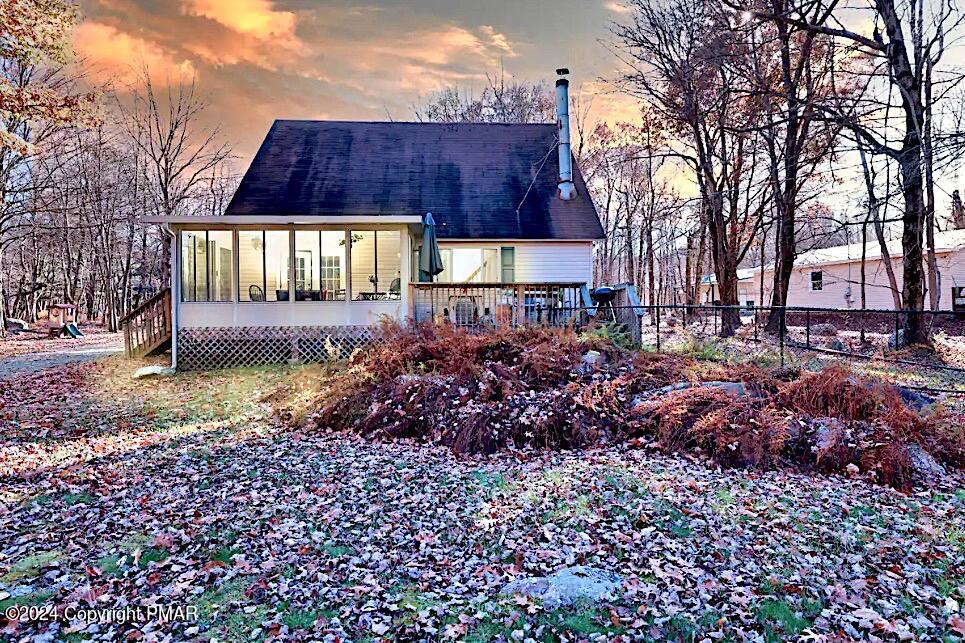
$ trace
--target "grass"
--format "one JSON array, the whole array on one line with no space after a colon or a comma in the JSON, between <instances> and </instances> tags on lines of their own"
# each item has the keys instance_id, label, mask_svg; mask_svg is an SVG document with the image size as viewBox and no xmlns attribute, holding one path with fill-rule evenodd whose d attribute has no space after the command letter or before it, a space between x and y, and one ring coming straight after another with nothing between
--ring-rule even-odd
<instances>
[{"instance_id":1,"label":"grass","mask_svg":"<svg viewBox=\"0 0 965 643\"><path fill-rule=\"evenodd\" d=\"M38 591L26 593L15 597L10 597L0 600L0 615L8 608L16 606L21 607L39 606L47 601L55 594L47 589L42 591Z\"/></svg>"},{"instance_id":2,"label":"grass","mask_svg":"<svg viewBox=\"0 0 965 643\"><path fill-rule=\"evenodd\" d=\"M346 545L342 545L331 543L326 543L322 546L322 550L332 558L337 558L354 554L354 549Z\"/></svg>"},{"instance_id":3,"label":"grass","mask_svg":"<svg viewBox=\"0 0 965 643\"><path fill-rule=\"evenodd\" d=\"M334 609L290 609L281 616L281 623L293 630L308 630L312 629L319 618L330 620L338 616L338 611Z\"/></svg>"},{"instance_id":4,"label":"grass","mask_svg":"<svg viewBox=\"0 0 965 643\"><path fill-rule=\"evenodd\" d=\"M580 640L592 635L616 635L625 632L624 628L611 623L608 611L580 603L545 612L534 618L524 618L519 612L504 605L497 606L496 612L482 619L468 632L462 640L469 643L487 643L498 639L513 640L513 633L518 630L522 630L527 623L530 627L526 636L532 636L536 630L542 628L542 633L537 640L543 643L555 643L576 638ZM565 639L560 635L566 635Z\"/></svg>"},{"instance_id":5,"label":"grass","mask_svg":"<svg viewBox=\"0 0 965 643\"><path fill-rule=\"evenodd\" d=\"M43 552L26 557L13 564L8 572L0 578L0 582L11 583L28 578L39 576L43 568L48 566L62 558L63 554L60 550L52 550L54 551Z\"/></svg>"},{"instance_id":6,"label":"grass","mask_svg":"<svg viewBox=\"0 0 965 643\"><path fill-rule=\"evenodd\" d=\"M63 496L64 500L68 506L73 506L79 504L93 504L96 502L96 498L86 493L68 493Z\"/></svg>"},{"instance_id":7,"label":"grass","mask_svg":"<svg viewBox=\"0 0 965 643\"><path fill-rule=\"evenodd\" d=\"M482 487L486 489L497 489L502 490L507 489L510 485L508 481L502 473L490 473L486 471L479 470L472 473L473 479Z\"/></svg>"},{"instance_id":8,"label":"grass","mask_svg":"<svg viewBox=\"0 0 965 643\"><path fill-rule=\"evenodd\" d=\"M768 641L779 641L794 637L812 625L812 619L805 618L797 614L794 609L785 599L769 599L760 603L755 610L756 619L765 626L765 636Z\"/></svg>"},{"instance_id":9,"label":"grass","mask_svg":"<svg viewBox=\"0 0 965 643\"><path fill-rule=\"evenodd\" d=\"M207 589L195 599L194 604L198 609L199 620L209 621L214 614L230 604L245 599L245 592L250 580L246 577L236 577L218 586Z\"/></svg>"},{"instance_id":10,"label":"grass","mask_svg":"<svg viewBox=\"0 0 965 643\"><path fill-rule=\"evenodd\" d=\"M221 562L227 565L231 564L233 557L241 552L240 550L228 547L222 546L215 551L210 560Z\"/></svg>"},{"instance_id":11,"label":"grass","mask_svg":"<svg viewBox=\"0 0 965 643\"><path fill-rule=\"evenodd\" d=\"M97 559L97 566L103 574L116 577L121 577L124 573L120 565L121 556L117 554L111 554Z\"/></svg>"}]
</instances>

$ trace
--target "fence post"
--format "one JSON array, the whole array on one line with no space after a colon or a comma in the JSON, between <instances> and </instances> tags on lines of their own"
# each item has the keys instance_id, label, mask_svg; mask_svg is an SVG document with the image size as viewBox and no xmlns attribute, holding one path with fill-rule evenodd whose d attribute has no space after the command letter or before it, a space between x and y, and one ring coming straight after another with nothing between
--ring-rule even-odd
<instances>
[{"instance_id":1,"label":"fence post","mask_svg":"<svg viewBox=\"0 0 965 643\"><path fill-rule=\"evenodd\" d=\"M712 304L711 306L713 318L714 328L714 335L718 335L717 312L716 306Z\"/></svg>"},{"instance_id":2,"label":"fence post","mask_svg":"<svg viewBox=\"0 0 965 643\"><path fill-rule=\"evenodd\" d=\"M754 339L755 343L759 343L759 311L755 306L754 313Z\"/></svg>"},{"instance_id":3,"label":"fence post","mask_svg":"<svg viewBox=\"0 0 965 643\"><path fill-rule=\"evenodd\" d=\"M786 322L786 310L783 306L780 308L781 316L779 331L780 359L781 368L785 368L785 344Z\"/></svg>"},{"instance_id":4,"label":"fence post","mask_svg":"<svg viewBox=\"0 0 965 643\"><path fill-rule=\"evenodd\" d=\"M806 348L810 349L810 308L806 312Z\"/></svg>"},{"instance_id":5,"label":"fence post","mask_svg":"<svg viewBox=\"0 0 965 643\"><path fill-rule=\"evenodd\" d=\"M660 308L658 304L655 308L656 312L656 349L659 354L661 349L660 332Z\"/></svg>"},{"instance_id":6,"label":"fence post","mask_svg":"<svg viewBox=\"0 0 965 643\"><path fill-rule=\"evenodd\" d=\"M900 319L899 312L897 309L895 312L895 327L894 350L898 351L899 347L899 339Z\"/></svg>"}]
</instances>

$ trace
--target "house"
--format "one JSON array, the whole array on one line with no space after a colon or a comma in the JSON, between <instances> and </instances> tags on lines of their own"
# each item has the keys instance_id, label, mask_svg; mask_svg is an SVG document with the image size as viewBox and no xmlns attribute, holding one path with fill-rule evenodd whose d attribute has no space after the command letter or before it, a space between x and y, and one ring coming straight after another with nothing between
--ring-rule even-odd
<instances>
[{"instance_id":1,"label":"house","mask_svg":"<svg viewBox=\"0 0 965 643\"><path fill-rule=\"evenodd\" d=\"M812 250L798 255L790 279L787 306L841 308L861 308L861 267L862 243L856 243ZM965 229L935 232L935 245L941 295L940 310L952 310L956 291L960 306L965 305L961 299L965 294L961 289L965 286ZM880 246L875 240L868 240L865 256L866 309L894 309L894 300ZM751 268L739 284L747 300L769 304L772 290L773 265L766 265L763 271L763 298L761 294L761 267ZM886 244L900 292L902 285L902 249L901 238L888 240Z\"/></svg>"},{"instance_id":2,"label":"house","mask_svg":"<svg viewBox=\"0 0 965 643\"><path fill-rule=\"evenodd\" d=\"M556 84L558 124L275 121L222 216L162 216L149 221L163 225L173 239L170 318L151 322L131 317L131 355L161 345L162 331L139 343L139 326L168 328L174 364L184 369L294 360L310 361L358 345L381 319L446 319L462 325L516 324L584 305L592 271L592 242L604 235L586 185L569 149L568 80L562 76ZM433 216L444 272L433 277L419 271L419 258L428 212ZM163 292L148 302L164 316Z\"/></svg>"},{"instance_id":3,"label":"house","mask_svg":"<svg viewBox=\"0 0 965 643\"><path fill-rule=\"evenodd\" d=\"M756 272L752 269L737 269L738 281L738 300L741 306L751 307L762 304L754 298L754 288L751 283ZM712 273L702 277L698 288L698 302L702 305L719 305L719 293L716 274Z\"/></svg>"}]
</instances>

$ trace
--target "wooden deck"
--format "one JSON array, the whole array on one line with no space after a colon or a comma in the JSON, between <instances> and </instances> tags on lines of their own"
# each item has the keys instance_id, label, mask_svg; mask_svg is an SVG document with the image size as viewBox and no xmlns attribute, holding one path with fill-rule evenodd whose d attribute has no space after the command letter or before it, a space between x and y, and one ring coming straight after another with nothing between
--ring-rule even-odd
<instances>
[{"instance_id":1,"label":"wooden deck","mask_svg":"<svg viewBox=\"0 0 965 643\"><path fill-rule=\"evenodd\" d=\"M410 285L411 316L416 322L431 321L445 321L460 327L475 328L495 328L531 324L563 326L569 323L578 323L592 304L586 284L580 283L484 283L462 284L438 283L418 283Z\"/></svg>"},{"instance_id":2,"label":"wooden deck","mask_svg":"<svg viewBox=\"0 0 965 643\"><path fill-rule=\"evenodd\" d=\"M125 343L125 355L130 358L140 358L165 348L171 343L172 335L171 290L166 288L144 302L133 311L120 320L122 325Z\"/></svg>"}]
</instances>

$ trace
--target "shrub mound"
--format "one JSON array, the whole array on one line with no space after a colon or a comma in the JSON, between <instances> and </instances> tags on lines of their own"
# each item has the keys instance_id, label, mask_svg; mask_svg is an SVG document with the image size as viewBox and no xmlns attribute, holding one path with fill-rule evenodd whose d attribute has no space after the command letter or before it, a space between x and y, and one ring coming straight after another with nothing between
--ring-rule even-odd
<instances>
[{"instance_id":1,"label":"shrub mound","mask_svg":"<svg viewBox=\"0 0 965 643\"><path fill-rule=\"evenodd\" d=\"M834 473L868 472L882 482L903 489L936 481L948 467L962 468L964 447L948 428L962 425L961 418L949 417L938 411L924 415L906 405L900 390L888 384L862 379L840 366L800 375L743 364L710 363L685 356L636 352L620 348L603 331L578 334L571 329L533 327L471 334L447 325L403 326L388 322L380 328L381 340L353 356L347 368L322 386L301 423L318 430L351 432L372 439L414 439L448 446L458 453L489 453L508 448L571 449L624 441L669 452L699 454L727 467L796 467Z\"/></svg>"}]
</instances>

